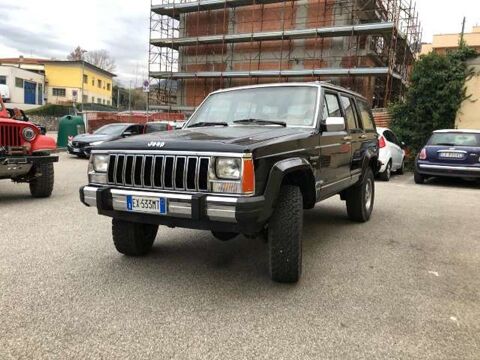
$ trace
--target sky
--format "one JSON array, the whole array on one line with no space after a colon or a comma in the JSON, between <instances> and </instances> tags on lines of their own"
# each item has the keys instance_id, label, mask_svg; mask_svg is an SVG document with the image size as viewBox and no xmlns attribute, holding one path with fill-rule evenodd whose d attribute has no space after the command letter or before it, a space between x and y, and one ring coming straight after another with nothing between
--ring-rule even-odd
<instances>
[{"instance_id":1,"label":"sky","mask_svg":"<svg viewBox=\"0 0 480 360\"><path fill-rule=\"evenodd\" d=\"M63 59L77 46L89 50L106 49L116 61L118 79L125 85L140 86L147 76L150 0L83 0L79 1L63 0L0 0L0 57L16 57L22 55L26 57L39 57ZM480 0L416 0L424 30L423 42L431 42L433 34L460 32L463 16L467 17L466 31L470 31L473 25L480 24Z\"/></svg>"}]
</instances>

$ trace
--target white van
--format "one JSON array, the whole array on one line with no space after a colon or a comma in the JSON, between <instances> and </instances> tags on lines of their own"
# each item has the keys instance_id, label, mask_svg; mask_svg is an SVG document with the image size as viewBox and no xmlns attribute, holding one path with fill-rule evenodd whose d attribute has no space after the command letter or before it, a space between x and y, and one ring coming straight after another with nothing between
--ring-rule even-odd
<instances>
[{"instance_id":1,"label":"white van","mask_svg":"<svg viewBox=\"0 0 480 360\"><path fill-rule=\"evenodd\" d=\"M10 94L8 85L2 84L0 84L0 95L4 101L4 102L8 102L10 99Z\"/></svg>"}]
</instances>

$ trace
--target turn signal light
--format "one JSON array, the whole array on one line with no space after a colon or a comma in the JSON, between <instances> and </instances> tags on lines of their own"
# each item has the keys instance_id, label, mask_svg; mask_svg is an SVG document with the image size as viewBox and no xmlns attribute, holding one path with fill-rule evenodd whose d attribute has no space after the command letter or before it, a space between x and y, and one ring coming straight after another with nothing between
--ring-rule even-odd
<instances>
[{"instance_id":1,"label":"turn signal light","mask_svg":"<svg viewBox=\"0 0 480 360\"><path fill-rule=\"evenodd\" d=\"M425 148L423 148L420 153L419 155L419 159L422 160L426 160L427 158L427 153Z\"/></svg>"},{"instance_id":2,"label":"turn signal light","mask_svg":"<svg viewBox=\"0 0 480 360\"><path fill-rule=\"evenodd\" d=\"M386 147L386 142L384 137L382 136L380 136L378 140L379 148L383 148Z\"/></svg>"},{"instance_id":3,"label":"turn signal light","mask_svg":"<svg viewBox=\"0 0 480 360\"><path fill-rule=\"evenodd\" d=\"M244 159L243 162L243 166L242 187L242 192L245 193L253 193L255 189L255 177L253 160L251 159Z\"/></svg>"}]
</instances>

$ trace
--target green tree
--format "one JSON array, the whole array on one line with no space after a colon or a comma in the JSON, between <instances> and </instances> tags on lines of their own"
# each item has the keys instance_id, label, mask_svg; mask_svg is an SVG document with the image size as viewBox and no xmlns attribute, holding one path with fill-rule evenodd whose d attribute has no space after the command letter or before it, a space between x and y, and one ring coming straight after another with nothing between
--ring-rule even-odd
<instances>
[{"instance_id":1,"label":"green tree","mask_svg":"<svg viewBox=\"0 0 480 360\"><path fill-rule=\"evenodd\" d=\"M419 151L433 131L439 129L454 128L456 115L463 101L467 100L469 96L466 92L465 84L468 78L473 75L473 70L469 70L465 61L477 56L476 52L462 43L459 49L446 55L441 55L433 53L420 57L413 69L410 86L404 100L391 106L392 122L391 127L403 141L405 141L415 154Z\"/></svg>"}]
</instances>

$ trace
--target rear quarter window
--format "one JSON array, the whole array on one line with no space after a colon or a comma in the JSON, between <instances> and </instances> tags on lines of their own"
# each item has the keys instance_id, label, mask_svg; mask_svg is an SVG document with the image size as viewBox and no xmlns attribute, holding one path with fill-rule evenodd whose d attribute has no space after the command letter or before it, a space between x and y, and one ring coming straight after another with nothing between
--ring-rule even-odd
<instances>
[{"instance_id":1,"label":"rear quarter window","mask_svg":"<svg viewBox=\"0 0 480 360\"><path fill-rule=\"evenodd\" d=\"M373 115L371 111L370 107L365 101L356 99L358 100L357 101L358 108L361 118L364 130L367 131L371 132L375 132L375 125Z\"/></svg>"}]
</instances>

